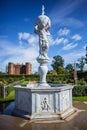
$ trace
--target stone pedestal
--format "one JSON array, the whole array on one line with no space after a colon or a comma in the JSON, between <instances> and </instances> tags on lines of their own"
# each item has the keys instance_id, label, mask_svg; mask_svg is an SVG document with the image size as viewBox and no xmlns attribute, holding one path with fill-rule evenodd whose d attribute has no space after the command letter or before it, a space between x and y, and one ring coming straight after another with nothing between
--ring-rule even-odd
<instances>
[{"instance_id":1,"label":"stone pedestal","mask_svg":"<svg viewBox=\"0 0 87 130\"><path fill-rule=\"evenodd\" d=\"M33 85L21 86L15 86L15 106L14 113L17 115L30 119L59 119L63 119L70 115L74 112L74 109L72 105L72 90L73 86L69 85L60 85L52 84L50 88L38 87L37 83L36 85L32 84Z\"/></svg>"},{"instance_id":2,"label":"stone pedestal","mask_svg":"<svg viewBox=\"0 0 87 130\"><path fill-rule=\"evenodd\" d=\"M46 80L46 76L48 71L47 63L49 62L49 58L47 59L40 59L38 56L37 60L39 64L40 62L40 66L38 68L38 72L40 76L40 82L38 86L39 87L51 87L47 84Z\"/></svg>"}]
</instances>

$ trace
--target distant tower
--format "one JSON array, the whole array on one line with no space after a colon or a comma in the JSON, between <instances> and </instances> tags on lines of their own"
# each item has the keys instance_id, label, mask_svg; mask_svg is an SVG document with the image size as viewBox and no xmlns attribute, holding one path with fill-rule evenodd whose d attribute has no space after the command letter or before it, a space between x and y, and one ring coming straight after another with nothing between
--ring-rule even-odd
<instances>
[{"instance_id":1,"label":"distant tower","mask_svg":"<svg viewBox=\"0 0 87 130\"><path fill-rule=\"evenodd\" d=\"M32 64L27 62L26 65L20 64L15 64L10 62L9 64L8 62L8 74L18 74L16 75L23 74L28 74L28 75L32 74Z\"/></svg>"},{"instance_id":2,"label":"distant tower","mask_svg":"<svg viewBox=\"0 0 87 130\"><path fill-rule=\"evenodd\" d=\"M15 68L13 63L9 62L8 65L8 74L15 74Z\"/></svg>"},{"instance_id":3,"label":"distant tower","mask_svg":"<svg viewBox=\"0 0 87 130\"><path fill-rule=\"evenodd\" d=\"M30 63L26 63L26 74L29 74L29 76L32 72L32 65Z\"/></svg>"},{"instance_id":4,"label":"distant tower","mask_svg":"<svg viewBox=\"0 0 87 130\"><path fill-rule=\"evenodd\" d=\"M74 78L75 82L76 82L78 78L77 77L77 72L76 67L76 63L74 63Z\"/></svg>"},{"instance_id":5,"label":"distant tower","mask_svg":"<svg viewBox=\"0 0 87 130\"><path fill-rule=\"evenodd\" d=\"M87 63L87 45L86 48L86 60L85 58L86 61L86 65Z\"/></svg>"},{"instance_id":6,"label":"distant tower","mask_svg":"<svg viewBox=\"0 0 87 130\"><path fill-rule=\"evenodd\" d=\"M21 66L20 64L16 64L15 67L15 74L20 74L20 70Z\"/></svg>"}]
</instances>

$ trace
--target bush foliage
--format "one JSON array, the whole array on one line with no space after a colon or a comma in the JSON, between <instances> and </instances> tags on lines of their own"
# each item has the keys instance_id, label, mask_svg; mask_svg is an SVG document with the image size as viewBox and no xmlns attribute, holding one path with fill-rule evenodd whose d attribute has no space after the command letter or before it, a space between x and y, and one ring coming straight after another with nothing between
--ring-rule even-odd
<instances>
[{"instance_id":1,"label":"bush foliage","mask_svg":"<svg viewBox=\"0 0 87 130\"><path fill-rule=\"evenodd\" d=\"M14 75L2 74L4 75L0 75L0 80L1 84L0 85L4 84L5 86L9 86L7 87L6 88L6 95L9 95L12 90L13 90L13 86L17 84L24 84L28 83L32 81L34 81L39 82L40 78L41 77L37 74L27 75ZM61 84L66 84L70 83L74 85L73 73L68 73L64 74L53 75L55 76L51 75L53 74L48 74L47 77L47 81L48 83ZM87 94L87 83L83 78L79 80L76 82L76 84L73 89L73 96L86 96ZM22 83L21 82L22 80Z\"/></svg>"},{"instance_id":2,"label":"bush foliage","mask_svg":"<svg viewBox=\"0 0 87 130\"><path fill-rule=\"evenodd\" d=\"M87 85L76 85L75 87L74 85L73 92L73 96L87 96Z\"/></svg>"}]
</instances>

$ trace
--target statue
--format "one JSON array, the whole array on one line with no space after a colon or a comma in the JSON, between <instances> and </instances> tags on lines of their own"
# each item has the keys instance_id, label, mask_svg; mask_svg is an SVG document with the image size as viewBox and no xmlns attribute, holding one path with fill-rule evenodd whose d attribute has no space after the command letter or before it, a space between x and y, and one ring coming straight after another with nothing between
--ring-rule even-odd
<instances>
[{"instance_id":1,"label":"statue","mask_svg":"<svg viewBox=\"0 0 87 130\"><path fill-rule=\"evenodd\" d=\"M42 15L41 15L37 18L34 32L39 35L39 55L38 59L49 59L47 55L48 50L49 46L48 37L50 35L49 31L48 31L51 25L50 19L45 15L44 14L44 6L42 6Z\"/></svg>"},{"instance_id":2,"label":"statue","mask_svg":"<svg viewBox=\"0 0 87 130\"><path fill-rule=\"evenodd\" d=\"M38 63L40 63L40 66L38 68L38 72L40 75L40 81L39 88L41 85L41 87L45 86L43 87L49 87L49 86L46 81L46 77L48 70L48 68L46 64L49 62L49 58L47 54L49 47L48 36L50 35L49 31L48 31L51 25L51 22L48 16L44 15L44 6L42 6L42 14L39 16L38 17L36 20L36 22L35 26L34 31L39 37L39 56L37 58Z\"/></svg>"}]
</instances>

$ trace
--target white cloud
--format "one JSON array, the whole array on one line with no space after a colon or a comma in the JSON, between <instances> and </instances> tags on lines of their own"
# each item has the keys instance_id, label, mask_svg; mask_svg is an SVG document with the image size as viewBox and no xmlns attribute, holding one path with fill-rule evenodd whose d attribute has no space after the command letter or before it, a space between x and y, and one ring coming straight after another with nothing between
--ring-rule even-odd
<instances>
[{"instance_id":1,"label":"white cloud","mask_svg":"<svg viewBox=\"0 0 87 130\"><path fill-rule=\"evenodd\" d=\"M63 29L61 28L58 33L60 36L68 35L70 32L70 30L66 28Z\"/></svg>"},{"instance_id":2,"label":"white cloud","mask_svg":"<svg viewBox=\"0 0 87 130\"><path fill-rule=\"evenodd\" d=\"M51 35L49 38L49 45L59 45L61 43L63 43L61 42L65 39L63 38L59 38L53 39L53 37Z\"/></svg>"},{"instance_id":3,"label":"white cloud","mask_svg":"<svg viewBox=\"0 0 87 130\"><path fill-rule=\"evenodd\" d=\"M23 40L21 39L27 40L30 36L30 34L25 32L24 33L20 32L19 31L18 36L19 40Z\"/></svg>"},{"instance_id":4,"label":"white cloud","mask_svg":"<svg viewBox=\"0 0 87 130\"><path fill-rule=\"evenodd\" d=\"M81 40L83 38L78 34L74 34L76 35L72 36L72 39L76 41Z\"/></svg>"},{"instance_id":5,"label":"white cloud","mask_svg":"<svg viewBox=\"0 0 87 130\"><path fill-rule=\"evenodd\" d=\"M37 42L38 42L38 38L35 36L31 35L28 40L28 43L33 44Z\"/></svg>"},{"instance_id":6,"label":"white cloud","mask_svg":"<svg viewBox=\"0 0 87 130\"><path fill-rule=\"evenodd\" d=\"M78 51L74 50L73 52L67 53L62 55L63 59L64 57L65 65L69 63L74 63L72 64L77 63L77 60L83 56L85 55L85 51L83 50L79 51L81 50Z\"/></svg>"},{"instance_id":7,"label":"white cloud","mask_svg":"<svg viewBox=\"0 0 87 130\"><path fill-rule=\"evenodd\" d=\"M49 39L49 44L52 45L67 44L69 41L67 38L62 38L64 37L53 39L51 36Z\"/></svg>"},{"instance_id":8,"label":"white cloud","mask_svg":"<svg viewBox=\"0 0 87 130\"><path fill-rule=\"evenodd\" d=\"M74 42L82 39L82 38L79 34L75 34L72 38L69 34L70 33L70 29L64 28L65 29L60 29L58 33L59 35L59 37L54 39L51 37L50 43L52 44L50 45L58 45L62 44L63 46L62 50L69 50L73 49L78 46L78 45L79 44ZM61 36L62 36L62 37L61 38ZM69 36L69 37L68 38L68 36Z\"/></svg>"},{"instance_id":9,"label":"white cloud","mask_svg":"<svg viewBox=\"0 0 87 130\"><path fill-rule=\"evenodd\" d=\"M63 42L64 44L64 45L70 42L69 41L69 40L65 38Z\"/></svg>"},{"instance_id":10,"label":"white cloud","mask_svg":"<svg viewBox=\"0 0 87 130\"><path fill-rule=\"evenodd\" d=\"M49 45L54 45L54 40L52 36L50 36L48 40L49 41Z\"/></svg>"},{"instance_id":11,"label":"white cloud","mask_svg":"<svg viewBox=\"0 0 87 130\"><path fill-rule=\"evenodd\" d=\"M20 44L24 43L24 41L32 45L34 45L37 41L38 43L38 37L29 33L26 32L22 33L24 32L19 32L18 35L19 42Z\"/></svg>"},{"instance_id":12,"label":"white cloud","mask_svg":"<svg viewBox=\"0 0 87 130\"><path fill-rule=\"evenodd\" d=\"M53 43L57 45L61 43L63 43L64 39L63 37L61 38L56 38Z\"/></svg>"},{"instance_id":13,"label":"white cloud","mask_svg":"<svg viewBox=\"0 0 87 130\"><path fill-rule=\"evenodd\" d=\"M63 47L63 50L69 50L74 48L79 44L75 43L76 44L72 43L70 43L66 45Z\"/></svg>"}]
</instances>

